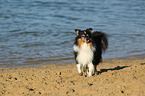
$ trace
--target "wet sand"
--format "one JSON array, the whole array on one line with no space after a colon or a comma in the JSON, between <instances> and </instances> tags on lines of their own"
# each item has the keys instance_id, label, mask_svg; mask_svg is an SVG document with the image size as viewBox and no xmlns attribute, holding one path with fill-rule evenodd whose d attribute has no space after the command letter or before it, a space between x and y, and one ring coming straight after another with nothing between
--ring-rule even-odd
<instances>
[{"instance_id":1,"label":"wet sand","mask_svg":"<svg viewBox=\"0 0 145 96\"><path fill-rule=\"evenodd\" d=\"M0 71L0 96L53 96L145 96L145 58L129 57L130 58L118 59L104 60L104 62L103 63L99 65L100 72L97 76L95 75L91 77L80 76L77 74L77 70L75 64L76 63L70 64L59 64L43 65L35 67L19 68L1 68Z\"/></svg>"}]
</instances>

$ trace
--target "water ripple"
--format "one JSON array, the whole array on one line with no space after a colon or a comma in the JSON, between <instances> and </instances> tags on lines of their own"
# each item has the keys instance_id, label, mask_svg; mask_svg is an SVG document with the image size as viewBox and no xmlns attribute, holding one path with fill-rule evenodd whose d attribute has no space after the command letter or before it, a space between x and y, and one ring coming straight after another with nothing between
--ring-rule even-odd
<instances>
[{"instance_id":1,"label":"water ripple","mask_svg":"<svg viewBox=\"0 0 145 96\"><path fill-rule=\"evenodd\" d=\"M10 0L0 0L0 44L0 67L3 66L12 65L10 66L26 65L31 63L35 65L37 63L41 64L46 62L47 63L53 63L54 61L64 62L69 62L67 61L75 62L72 60L73 54L73 48L72 48L76 34L74 29L79 29L94 28L92 29L104 32L108 34L109 42L109 48L103 56L105 58L112 58L128 56L143 54L145 53L145 46L144 42L145 34L145 19L144 21L145 15L144 6L145 0L127 0L129 1L123 0L114 0L110 1L104 0L14 0L13 2ZM72 58L70 59L63 59L65 58ZM31 57L33 59L27 59Z\"/></svg>"}]
</instances>

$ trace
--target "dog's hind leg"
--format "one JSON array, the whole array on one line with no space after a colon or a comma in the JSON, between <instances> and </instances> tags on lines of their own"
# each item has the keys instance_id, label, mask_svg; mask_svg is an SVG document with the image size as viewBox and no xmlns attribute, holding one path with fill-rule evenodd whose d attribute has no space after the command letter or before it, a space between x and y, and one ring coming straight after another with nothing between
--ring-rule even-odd
<instances>
[{"instance_id":1,"label":"dog's hind leg","mask_svg":"<svg viewBox=\"0 0 145 96\"><path fill-rule=\"evenodd\" d=\"M92 76L93 70L94 70L94 66L91 62L90 64L88 64L89 69L87 74L88 76Z\"/></svg>"},{"instance_id":2,"label":"dog's hind leg","mask_svg":"<svg viewBox=\"0 0 145 96\"><path fill-rule=\"evenodd\" d=\"M83 72L81 71L82 67L82 65L80 64L75 65L77 66L78 72L80 76L83 76Z\"/></svg>"},{"instance_id":3,"label":"dog's hind leg","mask_svg":"<svg viewBox=\"0 0 145 96\"><path fill-rule=\"evenodd\" d=\"M94 75L98 75L100 70L98 67L98 65L94 65Z\"/></svg>"},{"instance_id":4,"label":"dog's hind leg","mask_svg":"<svg viewBox=\"0 0 145 96\"><path fill-rule=\"evenodd\" d=\"M97 65L94 65L94 75L97 75Z\"/></svg>"},{"instance_id":5,"label":"dog's hind leg","mask_svg":"<svg viewBox=\"0 0 145 96\"><path fill-rule=\"evenodd\" d=\"M98 70L97 72L98 65L94 65L94 74L95 76L98 75Z\"/></svg>"}]
</instances>

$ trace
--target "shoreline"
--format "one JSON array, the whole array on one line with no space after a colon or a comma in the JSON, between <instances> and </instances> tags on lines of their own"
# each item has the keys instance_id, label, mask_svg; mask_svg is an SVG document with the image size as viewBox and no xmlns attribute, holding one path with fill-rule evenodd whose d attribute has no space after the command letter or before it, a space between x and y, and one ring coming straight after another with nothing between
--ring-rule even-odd
<instances>
[{"instance_id":1,"label":"shoreline","mask_svg":"<svg viewBox=\"0 0 145 96\"><path fill-rule=\"evenodd\" d=\"M14 68L0 68L0 95L3 96L27 96L25 95L32 96L37 96L41 95L46 96L88 96L92 95L95 96L96 94L99 96L144 96L145 94L145 87L144 89L145 83L145 59L144 57L140 58L136 57L128 57L130 58L120 59L105 59L103 63L99 65L100 73L96 76L89 77L79 76L77 73L77 69L75 63L65 64L66 63L53 64L34 66Z\"/></svg>"},{"instance_id":2,"label":"shoreline","mask_svg":"<svg viewBox=\"0 0 145 96\"><path fill-rule=\"evenodd\" d=\"M12 64L14 63L10 64L0 64L0 68L16 68L25 67L23 68L30 67L34 66L32 67L44 65L58 64L62 63L67 64L69 63L70 64L75 62L74 57L69 57L69 58L55 59L42 60L32 61L27 61L25 65L25 63L23 64ZM103 59L103 61L106 60L119 59L134 58L134 57L139 58L145 58L145 54L141 54L139 55L126 56L122 57L112 58Z\"/></svg>"}]
</instances>

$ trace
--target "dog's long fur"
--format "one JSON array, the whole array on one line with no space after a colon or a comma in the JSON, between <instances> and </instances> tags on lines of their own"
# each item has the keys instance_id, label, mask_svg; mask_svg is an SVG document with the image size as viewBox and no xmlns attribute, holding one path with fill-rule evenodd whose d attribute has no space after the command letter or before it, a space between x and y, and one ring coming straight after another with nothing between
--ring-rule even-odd
<instances>
[{"instance_id":1,"label":"dog's long fur","mask_svg":"<svg viewBox=\"0 0 145 96\"><path fill-rule=\"evenodd\" d=\"M107 36L106 34L102 32L96 31L92 33L92 28L88 28L90 29L83 30L75 29L75 30L77 34L76 39L75 37L74 47L73 45L75 60L76 60L76 64L78 71L78 73L82 75L82 68L84 72L85 71L86 71L88 67L87 75L89 76L93 76L92 75L94 69L94 72L97 72L96 66L101 62L102 62L102 52L106 50L108 47L108 41Z\"/></svg>"}]
</instances>

